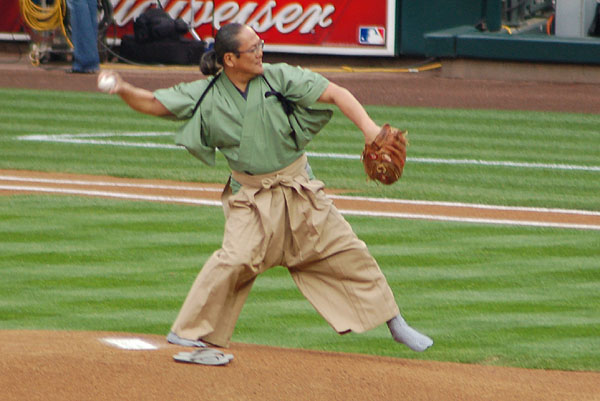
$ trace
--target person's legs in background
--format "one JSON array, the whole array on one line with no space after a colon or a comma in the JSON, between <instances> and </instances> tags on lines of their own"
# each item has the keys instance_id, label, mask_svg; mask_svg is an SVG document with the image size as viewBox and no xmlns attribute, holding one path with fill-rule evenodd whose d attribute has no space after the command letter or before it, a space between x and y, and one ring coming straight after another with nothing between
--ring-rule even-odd
<instances>
[{"instance_id":1,"label":"person's legs in background","mask_svg":"<svg viewBox=\"0 0 600 401\"><path fill-rule=\"evenodd\" d=\"M98 41L97 0L67 0L67 5L70 17L71 33L71 39L74 47L73 54L72 72L80 73L97 72L99 69L99 64Z\"/></svg>"}]
</instances>

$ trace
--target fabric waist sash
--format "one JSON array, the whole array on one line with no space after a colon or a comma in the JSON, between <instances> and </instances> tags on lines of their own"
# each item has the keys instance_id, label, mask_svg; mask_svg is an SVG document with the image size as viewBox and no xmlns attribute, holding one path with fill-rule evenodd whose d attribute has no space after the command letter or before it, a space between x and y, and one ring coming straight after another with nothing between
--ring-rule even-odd
<instances>
[{"instance_id":1,"label":"fabric waist sash","mask_svg":"<svg viewBox=\"0 0 600 401\"><path fill-rule=\"evenodd\" d=\"M265 188L269 188L277 185L283 181L289 180L300 175L307 176L306 168L307 160L306 154L303 154L292 163L282 169L270 173L255 175L251 175L237 171L232 171L232 178L243 186L258 188L262 187Z\"/></svg>"}]
</instances>

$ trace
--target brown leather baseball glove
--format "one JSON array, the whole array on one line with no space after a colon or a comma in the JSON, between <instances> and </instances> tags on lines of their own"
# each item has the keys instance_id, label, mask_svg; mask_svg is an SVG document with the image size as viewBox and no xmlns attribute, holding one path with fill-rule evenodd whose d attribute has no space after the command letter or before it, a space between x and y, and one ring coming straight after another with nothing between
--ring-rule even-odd
<instances>
[{"instance_id":1,"label":"brown leather baseball glove","mask_svg":"<svg viewBox=\"0 0 600 401\"><path fill-rule=\"evenodd\" d=\"M387 186L395 182L401 177L406 160L406 151L407 141L405 137L408 131L402 131L392 127L388 124L383 124L381 130L372 143L365 145L361 158L366 173L370 179L379 181Z\"/></svg>"}]
</instances>

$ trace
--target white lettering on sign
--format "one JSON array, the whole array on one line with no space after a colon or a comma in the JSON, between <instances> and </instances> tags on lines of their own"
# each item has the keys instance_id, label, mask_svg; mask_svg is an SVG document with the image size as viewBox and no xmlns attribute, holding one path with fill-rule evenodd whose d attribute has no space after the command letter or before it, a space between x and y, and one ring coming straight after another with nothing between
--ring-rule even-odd
<instances>
[{"instance_id":1,"label":"white lettering on sign","mask_svg":"<svg viewBox=\"0 0 600 401\"><path fill-rule=\"evenodd\" d=\"M318 26L324 29L333 23L331 16L335 10L335 6L328 4L324 5L312 4L305 8L297 2L291 2L282 7L277 8L277 1L273 0L267 1L259 9L259 3L255 1L248 2L242 7L235 1L218 2L216 9L213 1L164 0L160 3L172 18L180 18L187 22L191 21L190 15L193 11L193 28L206 24L213 24L218 30L224 23L233 22L247 24L259 33L274 28L281 33L290 33L297 30L302 34L310 33ZM110 0L113 6L115 23L119 26L123 26L134 20L142 13L155 4L155 0Z\"/></svg>"}]
</instances>

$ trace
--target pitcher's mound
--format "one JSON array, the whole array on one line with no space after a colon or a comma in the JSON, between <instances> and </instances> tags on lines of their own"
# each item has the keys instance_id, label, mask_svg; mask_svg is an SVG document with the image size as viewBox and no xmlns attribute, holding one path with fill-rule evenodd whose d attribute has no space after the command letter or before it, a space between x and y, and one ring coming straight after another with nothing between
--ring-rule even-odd
<instances>
[{"instance_id":1,"label":"pitcher's mound","mask_svg":"<svg viewBox=\"0 0 600 401\"><path fill-rule=\"evenodd\" d=\"M214 367L174 362L172 356L186 348L167 344L163 336L99 332L21 331L0 331L0 386L3 400L79 401L84 400L236 400L319 400L478 400L599 400L600 373L532 370L422 361L349 354L287 349L235 343L226 351L235 354L235 359L226 366Z\"/></svg>"}]
</instances>

